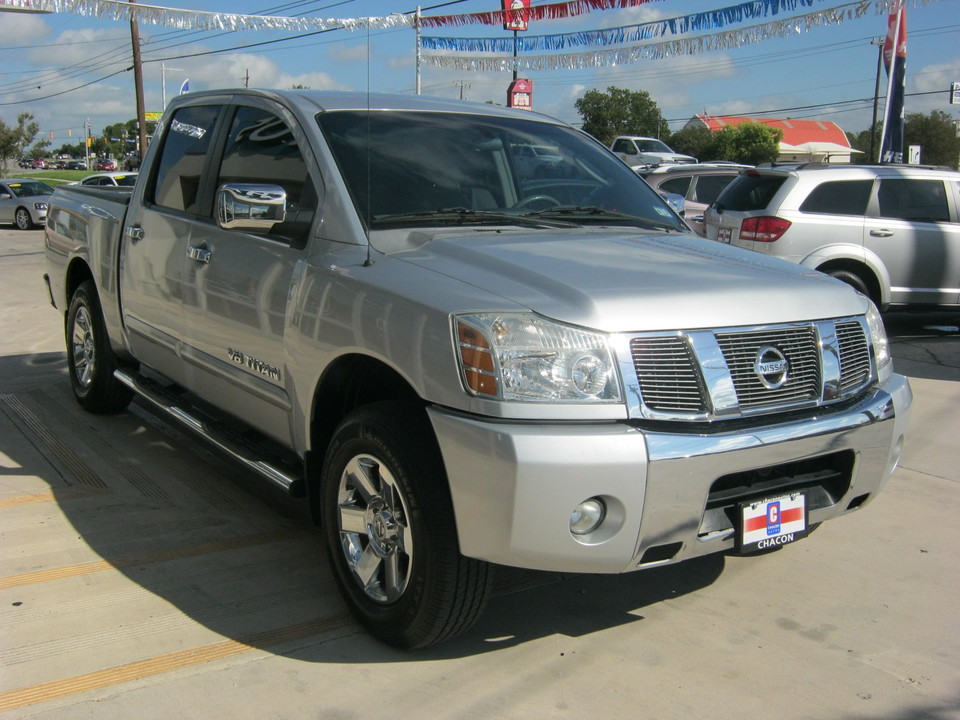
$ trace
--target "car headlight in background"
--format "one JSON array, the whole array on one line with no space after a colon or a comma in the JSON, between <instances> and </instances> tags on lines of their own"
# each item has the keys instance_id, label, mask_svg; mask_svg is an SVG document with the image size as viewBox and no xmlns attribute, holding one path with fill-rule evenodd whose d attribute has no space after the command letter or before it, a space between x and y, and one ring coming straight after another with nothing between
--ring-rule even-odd
<instances>
[{"instance_id":1,"label":"car headlight in background","mask_svg":"<svg viewBox=\"0 0 960 720\"><path fill-rule=\"evenodd\" d=\"M876 306L871 302L866 314L866 318L871 337L878 374L880 381L887 379L892 374L892 359L890 352L888 339L880 313Z\"/></svg>"},{"instance_id":2,"label":"car headlight in background","mask_svg":"<svg viewBox=\"0 0 960 720\"><path fill-rule=\"evenodd\" d=\"M586 402L590 403L621 402L620 385L611 349L606 335L554 322L530 313L478 313L454 317L454 330L461 373L466 388L474 395L496 399L521 401Z\"/></svg>"},{"instance_id":3,"label":"car headlight in background","mask_svg":"<svg viewBox=\"0 0 960 720\"><path fill-rule=\"evenodd\" d=\"M38 203L34 203L34 208L37 210L47 210L47 203L37 202Z\"/></svg>"}]
</instances>

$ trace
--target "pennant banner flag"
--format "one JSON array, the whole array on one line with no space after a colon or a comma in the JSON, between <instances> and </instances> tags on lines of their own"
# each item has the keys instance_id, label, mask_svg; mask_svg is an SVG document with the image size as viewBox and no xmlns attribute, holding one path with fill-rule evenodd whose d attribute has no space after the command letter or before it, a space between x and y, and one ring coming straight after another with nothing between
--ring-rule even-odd
<instances>
[{"instance_id":1,"label":"pennant banner flag","mask_svg":"<svg viewBox=\"0 0 960 720\"><path fill-rule=\"evenodd\" d=\"M888 88L879 158L880 163L903 163L905 155L905 125L904 121L906 42L906 25L905 8L901 5L893 9L888 19L888 28L883 47L883 56L888 78Z\"/></svg>"},{"instance_id":2,"label":"pennant banner flag","mask_svg":"<svg viewBox=\"0 0 960 720\"><path fill-rule=\"evenodd\" d=\"M283 30L295 32L338 29L347 30L386 29L400 27L415 27L419 22L414 13L362 18L326 18L252 15L199 11L114 0L4 0L5 9L76 14L114 20L135 20L139 23L158 25L179 29L228 31L257 30ZM570 1L528 8L524 11L528 21L569 18L598 10L633 8L656 0L570 0ZM474 24L493 25L504 25L514 19L517 11L510 9L488 12L454 15L419 17L420 27L454 27Z\"/></svg>"},{"instance_id":3,"label":"pennant banner flag","mask_svg":"<svg viewBox=\"0 0 960 720\"><path fill-rule=\"evenodd\" d=\"M735 6L635 25L589 31L518 38L517 47L520 52L554 51L583 46L606 47L640 42L668 36L715 30L746 21L772 17L782 13L810 7L825 0L752 0ZM421 41L424 50L441 50L463 52L512 53L514 45L513 37L487 38L461 38L422 36ZM850 6L870 6L870 0L860 0Z\"/></svg>"}]
</instances>

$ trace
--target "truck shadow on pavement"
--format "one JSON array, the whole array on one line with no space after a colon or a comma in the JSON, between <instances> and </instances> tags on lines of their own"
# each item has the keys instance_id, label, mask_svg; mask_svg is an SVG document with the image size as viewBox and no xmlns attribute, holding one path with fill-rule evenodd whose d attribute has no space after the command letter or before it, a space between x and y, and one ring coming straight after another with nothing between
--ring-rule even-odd
<instances>
[{"instance_id":1,"label":"truck shadow on pavement","mask_svg":"<svg viewBox=\"0 0 960 720\"><path fill-rule=\"evenodd\" d=\"M72 399L62 353L0 357L0 454L9 459L0 470L9 497L14 482L20 496L38 504L55 503L60 513L45 512L39 526L22 533L23 555L0 574L59 617L36 635L36 646L63 653L60 644L90 648L91 658L77 650L76 666L83 669L108 647L121 657L125 649L142 648L144 635L154 639L147 646L160 657L171 647L209 646L227 640L308 662L391 662L471 656L553 635L578 637L641 621L643 608L708 587L723 572L724 557L715 556L619 576L567 575L498 568L488 609L474 630L444 645L413 653L397 651L372 640L348 613L328 568L322 536L309 520L305 501L291 499L134 403L129 410L110 417L85 414ZM87 606L115 607L126 619L120 628L93 628L68 608L82 613ZM144 591L130 596L128 579Z\"/></svg>"}]
</instances>

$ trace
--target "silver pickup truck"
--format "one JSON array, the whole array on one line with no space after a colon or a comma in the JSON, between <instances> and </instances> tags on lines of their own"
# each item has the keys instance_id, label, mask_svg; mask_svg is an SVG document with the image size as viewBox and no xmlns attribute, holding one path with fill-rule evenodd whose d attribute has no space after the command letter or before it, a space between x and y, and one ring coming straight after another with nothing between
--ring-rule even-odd
<instances>
[{"instance_id":1,"label":"silver pickup truck","mask_svg":"<svg viewBox=\"0 0 960 720\"><path fill-rule=\"evenodd\" d=\"M275 484L306 497L323 530L334 575L350 608L374 635L397 646L418 647L447 639L469 628L484 607L495 564L563 572L623 573L722 551L753 552L799 540L822 522L866 506L885 484L899 460L911 403L910 385L893 370L882 320L871 302L841 282L798 266L697 238L645 182L596 141L569 126L528 112L410 96L239 90L182 95L167 108L132 191L62 187L53 194L46 227L47 281L53 305L64 314L70 378L77 401L90 412L119 412L137 394ZM550 149L542 166L530 161L529 147Z\"/></svg>"}]
</instances>

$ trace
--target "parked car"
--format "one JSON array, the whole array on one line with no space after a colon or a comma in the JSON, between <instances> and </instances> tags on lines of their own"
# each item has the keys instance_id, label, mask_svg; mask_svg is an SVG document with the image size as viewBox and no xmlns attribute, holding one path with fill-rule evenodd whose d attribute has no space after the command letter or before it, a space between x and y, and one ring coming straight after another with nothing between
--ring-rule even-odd
<instances>
[{"instance_id":1,"label":"parked car","mask_svg":"<svg viewBox=\"0 0 960 720\"><path fill-rule=\"evenodd\" d=\"M79 184L89 186L111 186L134 187L137 176L137 172L110 172L108 173L101 173L88 176L82 179Z\"/></svg>"},{"instance_id":2,"label":"parked car","mask_svg":"<svg viewBox=\"0 0 960 720\"><path fill-rule=\"evenodd\" d=\"M715 164L694 164L666 165L651 168L638 168L638 173L658 192L674 193L684 197L685 221L698 235L705 236L703 213L710 204L715 201L721 192L743 170L752 166L729 163Z\"/></svg>"},{"instance_id":3,"label":"parked car","mask_svg":"<svg viewBox=\"0 0 960 720\"><path fill-rule=\"evenodd\" d=\"M656 165L664 163L697 163L697 159L691 156L675 152L662 141L656 138L640 136L620 136L615 139L610 147L617 156L631 167Z\"/></svg>"},{"instance_id":4,"label":"parked car","mask_svg":"<svg viewBox=\"0 0 960 720\"><path fill-rule=\"evenodd\" d=\"M34 169L44 169L48 166L46 160L42 159L36 159L32 161L31 167Z\"/></svg>"},{"instance_id":5,"label":"parked car","mask_svg":"<svg viewBox=\"0 0 960 720\"><path fill-rule=\"evenodd\" d=\"M30 179L15 178L0 180L0 222L7 223L12 223L21 230L28 230L35 226L44 224L46 220L49 196L53 194L53 188L45 183Z\"/></svg>"},{"instance_id":6,"label":"parked car","mask_svg":"<svg viewBox=\"0 0 960 720\"><path fill-rule=\"evenodd\" d=\"M96 161L95 166L96 171L115 171L118 169L116 161L112 159L106 158L101 158Z\"/></svg>"},{"instance_id":7,"label":"parked car","mask_svg":"<svg viewBox=\"0 0 960 720\"><path fill-rule=\"evenodd\" d=\"M798 263L842 279L881 306L918 305L958 305L960 295L960 173L947 169L902 165L863 166L810 164L795 166L750 169L733 181L705 213L706 237Z\"/></svg>"},{"instance_id":8,"label":"parked car","mask_svg":"<svg viewBox=\"0 0 960 720\"><path fill-rule=\"evenodd\" d=\"M87 170L87 164L85 160L72 160L67 162L67 169L72 170Z\"/></svg>"}]
</instances>

